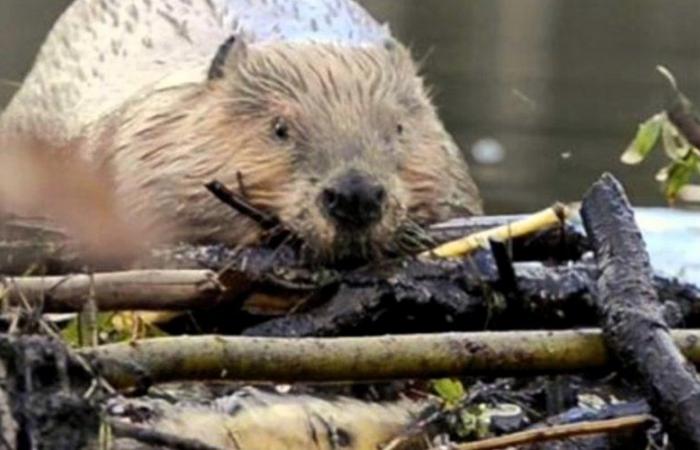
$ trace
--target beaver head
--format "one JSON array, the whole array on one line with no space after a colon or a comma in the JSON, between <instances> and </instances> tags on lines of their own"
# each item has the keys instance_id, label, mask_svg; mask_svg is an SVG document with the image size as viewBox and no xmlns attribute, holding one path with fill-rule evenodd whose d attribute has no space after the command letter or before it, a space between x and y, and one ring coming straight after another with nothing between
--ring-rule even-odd
<instances>
[{"instance_id":1,"label":"beaver head","mask_svg":"<svg viewBox=\"0 0 700 450\"><path fill-rule=\"evenodd\" d=\"M396 248L403 232L417 224L481 212L478 192L456 145L442 126L408 51L394 40L384 45L352 47L319 42L274 42L245 45L240 39L228 42L216 59L206 85L164 89L135 100L108 127L112 151L109 157L117 171L117 184L129 198L139 198L128 207L132 210L148 196L153 207L170 214L188 240L248 243L258 235L255 225L209 198L201 185L215 178L240 191L253 205L276 214L284 224L302 238L319 259L327 261L351 257L372 258Z\"/></svg>"}]
</instances>

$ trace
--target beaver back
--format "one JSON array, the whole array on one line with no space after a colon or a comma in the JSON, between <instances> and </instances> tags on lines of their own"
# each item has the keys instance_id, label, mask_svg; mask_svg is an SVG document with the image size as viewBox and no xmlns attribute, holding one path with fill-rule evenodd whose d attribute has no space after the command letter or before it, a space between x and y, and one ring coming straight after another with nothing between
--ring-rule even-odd
<instances>
[{"instance_id":1,"label":"beaver back","mask_svg":"<svg viewBox=\"0 0 700 450\"><path fill-rule=\"evenodd\" d=\"M242 34L250 44L273 40L335 42L355 46L376 44L390 35L387 27L379 24L365 11L351 0L76 0L58 20L41 49L30 73L1 118L0 123L11 129L37 132L52 139L70 139L79 135L84 126L96 121L138 94L189 83L198 83L205 80L208 68L220 45L233 35Z\"/></svg>"}]
</instances>

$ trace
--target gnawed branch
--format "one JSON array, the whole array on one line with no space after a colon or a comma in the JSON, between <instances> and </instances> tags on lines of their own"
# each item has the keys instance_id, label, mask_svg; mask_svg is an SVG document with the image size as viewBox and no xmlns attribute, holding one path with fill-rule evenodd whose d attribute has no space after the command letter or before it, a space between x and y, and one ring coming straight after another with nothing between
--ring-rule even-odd
<instances>
[{"instance_id":1,"label":"gnawed branch","mask_svg":"<svg viewBox=\"0 0 700 450\"><path fill-rule=\"evenodd\" d=\"M127 343L113 344L81 350L80 353L99 367L101 375L114 386L123 388L168 381L232 379L237 380L310 381L373 380L411 378L431 378L447 376L525 374L575 371L605 367L611 361L599 330L580 330L576 331L541 331L458 333L348 338L312 338L296 339L208 336L157 338ZM689 360L700 363L700 330L684 330L673 332L674 341Z\"/></svg>"}]
</instances>

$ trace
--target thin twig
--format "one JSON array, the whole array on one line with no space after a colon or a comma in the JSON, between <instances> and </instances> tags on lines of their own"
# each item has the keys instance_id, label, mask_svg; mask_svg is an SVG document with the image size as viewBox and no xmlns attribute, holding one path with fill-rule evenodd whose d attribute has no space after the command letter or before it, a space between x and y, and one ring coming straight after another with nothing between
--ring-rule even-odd
<instances>
[{"instance_id":1,"label":"thin twig","mask_svg":"<svg viewBox=\"0 0 700 450\"><path fill-rule=\"evenodd\" d=\"M677 81L668 68L661 66L657 66L657 70L668 80L670 85L674 92L675 97L670 105L667 109L667 114L669 119L687 141L695 148L700 148L700 118L698 117L693 104L679 88Z\"/></svg>"},{"instance_id":2,"label":"thin twig","mask_svg":"<svg viewBox=\"0 0 700 450\"><path fill-rule=\"evenodd\" d=\"M229 189L221 182L214 180L205 185L208 190L218 199L223 203L231 207L241 214L251 219L257 223L265 230L270 230L279 225L279 220L272 215L259 209L248 202L245 198Z\"/></svg>"},{"instance_id":3,"label":"thin twig","mask_svg":"<svg viewBox=\"0 0 700 450\"><path fill-rule=\"evenodd\" d=\"M653 423L654 418L648 415L631 416L599 421L592 421L527 430L507 435L468 443L457 446L455 450L494 450L527 444L596 434L621 432L648 426Z\"/></svg>"}]
</instances>

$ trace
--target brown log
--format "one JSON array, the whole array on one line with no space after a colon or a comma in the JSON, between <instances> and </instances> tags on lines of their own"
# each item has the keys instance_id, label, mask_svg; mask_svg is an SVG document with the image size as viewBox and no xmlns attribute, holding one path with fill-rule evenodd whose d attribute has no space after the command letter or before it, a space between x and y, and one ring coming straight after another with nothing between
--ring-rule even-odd
<instances>
[{"instance_id":1,"label":"brown log","mask_svg":"<svg viewBox=\"0 0 700 450\"><path fill-rule=\"evenodd\" d=\"M598 307L602 317L602 325L606 341L619 361L648 393L650 405L665 427L676 449L700 449L700 385L697 372L674 344L670 330L662 315L661 305L653 285L652 269L640 231L635 222L633 212L621 185L612 175L606 174L593 186L584 199L581 211L585 227L595 252L600 274L598 280Z\"/></svg>"},{"instance_id":2,"label":"brown log","mask_svg":"<svg viewBox=\"0 0 700 450\"><path fill-rule=\"evenodd\" d=\"M206 270L177 270L165 271L147 270L104 273L89 275L83 274L48 277L8 277L0 278L0 288L11 305L18 306L40 307L49 312L66 312L81 311L92 295L100 311L131 310L182 310L215 306L225 299L228 292L214 272Z\"/></svg>"}]
</instances>

